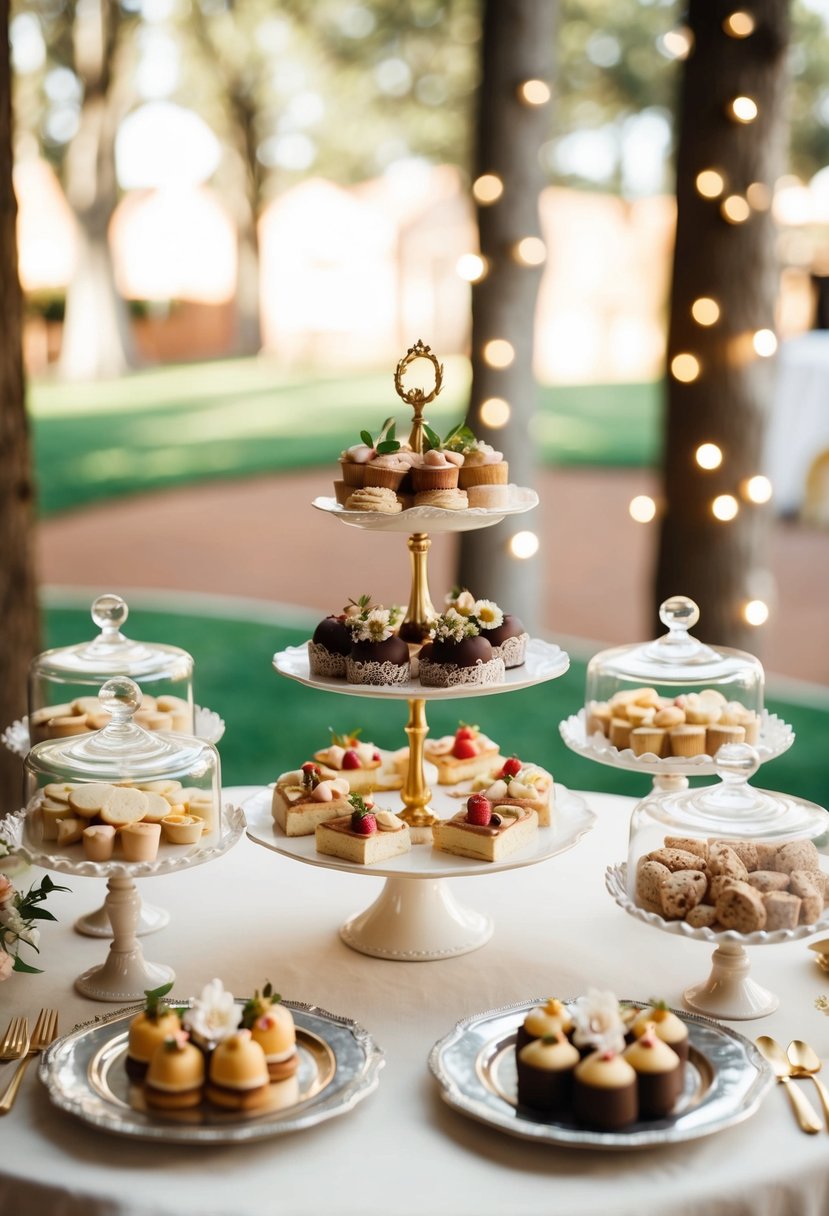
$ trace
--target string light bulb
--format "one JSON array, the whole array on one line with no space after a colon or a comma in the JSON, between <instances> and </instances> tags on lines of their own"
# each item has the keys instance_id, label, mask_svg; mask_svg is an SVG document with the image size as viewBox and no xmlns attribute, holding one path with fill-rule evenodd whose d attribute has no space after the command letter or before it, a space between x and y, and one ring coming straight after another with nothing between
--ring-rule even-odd
<instances>
[{"instance_id":1,"label":"string light bulb","mask_svg":"<svg viewBox=\"0 0 829 1216\"><path fill-rule=\"evenodd\" d=\"M473 182L472 191L475 200L482 206L492 205L500 199L503 193L504 187L502 179L495 174L488 173L480 176Z\"/></svg>"},{"instance_id":2,"label":"string light bulb","mask_svg":"<svg viewBox=\"0 0 829 1216\"><path fill-rule=\"evenodd\" d=\"M656 503L652 497L645 495L638 495L633 498L629 505L629 513L632 519L636 522L644 524L653 521L656 515Z\"/></svg>"},{"instance_id":3,"label":"string light bulb","mask_svg":"<svg viewBox=\"0 0 829 1216\"><path fill-rule=\"evenodd\" d=\"M691 315L696 323L704 327L709 327L715 324L719 320L721 313L720 306L717 301L710 297L700 297L695 299L691 307Z\"/></svg>"},{"instance_id":4,"label":"string light bulb","mask_svg":"<svg viewBox=\"0 0 829 1216\"><path fill-rule=\"evenodd\" d=\"M529 267L542 266L546 260L547 254L546 245L541 238L533 236L521 238L513 247L512 253L514 259L518 264Z\"/></svg>"},{"instance_id":5,"label":"string light bulb","mask_svg":"<svg viewBox=\"0 0 829 1216\"><path fill-rule=\"evenodd\" d=\"M764 475L757 474L745 480L741 485L741 492L746 499L754 504L761 505L770 501L773 494L772 482Z\"/></svg>"},{"instance_id":6,"label":"string light bulb","mask_svg":"<svg viewBox=\"0 0 829 1216\"><path fill-rule=\"evenodd\" d=\"M547 104L550 100L552 95L550 87L545 80L533 78L525 81L517 88L518 100L523 104L531 106L541 106Z\"/></svg>"},{"instance_id":7,"label":"string light bulb","mask_svg":"<svg viewBox=\"0 0 829 1216\"><path fill-rule=\"evenodd\" d=\"M756 28L755 20L752 14L743 10L737 10L729 15L723 22L723 29L727 36L737 39L742 39L750 36Z\"/></svg>"},{"instance_id":8,"label":"string light bulb","mask_svg":"<svg viewBox=\"0 0 829 1216\"><path fill-rule=\"evenodd\" d=\"M508 545L508 550L513 557L523 560L531 558L537 554L540 544L537 534L531 531L519 531L512 536Z\"/></svg>"},{"instance_id":9,"label":"string light bulb","mask_svg":"<svg viewBox=\"0 0 829 1216\"><path fill-rule=\"evenodd\" d=\"M758 356L765 358L771 357L776 353L778 346L778 342L776 336L772 330L765 328L757 331L753 334L752 343L754 350Z\"/></svg>"},{"instance_id":10,"label":"string light bulb","mask_svg":"<svg viewBox=\"0 0 829 1216\"><path fill-rule=\"evenodd\" d=\"M723 217L727 222L736 225L746 222L750 215L750 207L746 198L736 194L732 194L726 197L721 203L720 210Z\"/></svg>"},{"instance_id":11,"label":"string light bulb","mask_svg":"<svg viewBox=\"0 0 829 1216\"><path fill-rule=\"evenodd\" d=\"M505 339L492 339L484 344L482 355L484 361L487 365L496 369L504 369L512 365L515 358L515 351L513 345Z\"/></svg>"},{"instance_id":12,"label":"string light bulb","mask_svg":"<svg viewBox=\"0 0 829 1216\"><path fill-rule=\"evenodd\" d=\"M727 522L733 520L739 512L739 505L736 498L732 495L728 494L723 494L714 498L711 508L715 518L723 522Z\"/></svg>"},{"instance_id":13,"label":"string light bulb","mask_svg":"<svg viewBox=\"0 0 829 1216\"><path fill-rule=\"evenodd\" d=\"M727 112L732 119L742 124L748 124L755 121L758 115L758 107L753 98L745 95L741 95L732 99L727 108Z\"/></svg>"},{"instance_id":14,"label":"string light bulb","mask_svg":"<svg viewBox=\"0 0 829 1216\"><path fill-rule=\"evenodd\" d=\"M720 197L725 189L725 179L719 171L709 168L698 173L695 180L695 185L698 193L704 198L713 199Z\"/></svg>"},{"instance_id":15,"label":"string light bulb","mask_svg":"<svg viewBox=\"0 0 829 1216\"><path fill-rule=\"evenodd\" d=\"M757 627L761 626L767 622L770 614L769 606L763 600L755 599L746 602L743 606L743 616L747 624Z\"/></svg>"},{"instance_id":16,"label":"string light bulb","mask_svg":"<svg viewBox=\"0 0 829 1216\"><path fill-rule=\"evenodd\" d=\"M746 198L750 206L754 209L760 211L767 211L771 205L771 192L764 182L756 181L750 184L746 190Z\"/></svg>"},{"instance_id":17,"label":"string light bulb","mask_svg":"<svg viewBox=\"0 0 829 1216\"><path fill-rule=\"evenodd\" d=\"M461 279L471 283L477 282L483 279L486 275L488 267L486 261L482 256L472 253L467 253L458 258L456 265L456 272Z\"/></svg>"},{"instance_id":18,"label":"string light bulb","mask_svg":"<svg viewBox=\"0 0 829 1216\"><path fill-rule=\"evenodd\" d=\"M670 365L671 373L675 379L682 383L691 383L697 379L701 371L700 363L696 356L687 352L681 352L674 356Z\"/></svg>"},{"instance_id":19,"label":"string light bulb","mask_svg":"<svg viewBox=\"0 0 829 1216\"><path fill-rule=\"evenodd\" d=\"M494 397L486 400L482 403L479 413L480 421L485 425L493 429L498 429L504 426L509 422L511 415L511 408L508 402L502 398Z\"/></svg>"},{"instance_id":20,"label":"string light bulb","mask_svg":"<svg viewBox=\"0 0 829 1216\"><path fill-rule=\"evenodd\" d=\"M701 468L709 471L720 467L723 457L722 451L718 445L710 442L706 442L698 446L695 453L695 458L697 465Z\"/></svg>"},{"instance_id":21,"label":"string light bulb","mask_svg":"<svg viewBox=\"0 0 829 1216\"><path fill-rule=\"evenodd\" d=\"M680 26L665 33L658 41L658 46L665 56L671 59L684 60L690 55L694 41L693 32L686 26Z\"/></svg>"}]
</instances>

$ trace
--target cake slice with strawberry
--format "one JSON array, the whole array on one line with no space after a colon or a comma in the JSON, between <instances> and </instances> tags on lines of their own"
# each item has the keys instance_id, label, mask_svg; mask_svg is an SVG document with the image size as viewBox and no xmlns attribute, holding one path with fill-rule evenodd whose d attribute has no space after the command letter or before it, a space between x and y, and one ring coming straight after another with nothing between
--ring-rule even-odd
<instances>
[{"instance_id":1,"label":"cake slice with strawberry","mask_svg":"<svg viewBox=\"0 0 829 1216\"><path fill-rule=\"evenodd\" d=\"M412 845L408 825L391 811L376 806L370 796L364 797L352 793L348 798L349 814L318 825L315 832L316 852L361 865L373 865L410 851Z\"/></svg>"},{"instance_id":2,"label":"cake slice with strawberry","mask_svg":"<svg viewBox=\"0 0 829 1216\"><path fill-rule=\"evenodd\" d=\"M403 777L395 766L393 753L383 751L370 742L364 742L359 739L360 729L347 734L332 732L332 741L329 746L314 753L314 761L320 765L323 778L328 779L335 777L342 778L348 782L349 791L353 793L363 793L375 790L393 790L402 788Z\"/></svg>"},{"instance_id":3,"label":"cake slice with strawberry","mask_svg":"<svg viewBox=\"0 0 829 1216\"><path fill-rule=\"evenodd\" d=\"M345 814L349 808L348 798L349 792L348 782L342 777L324 778L319 765L307 761L300 769L282 774L278 779L273 792L272 805L272 818L287 836L312 835L318 824Z\"/></svg>"},{"instance_id":4,"label":"cake slice with strawberry","mask_svg":"<svg viewBox=\"0 0 829 1216\"><path fill-rule=\"evenodd\" d=\"M499 861L527 847L537 835L538 817L534 810L519 806L509 806L493 803L485 794L477 793L470 796L465 807L449 820L440 821L433 826L433 845L438 850L480 861L494 862Z\"/></svg>"},{"instance_id":5,"label":"cake slice with strawberry","mask_svg":"<svg viewBox=\"0 0 829 1216\"><path fill-rule=\"evenodd\" d=\"M424 757L437 767L439 784L453 785L491 770L504 760L499 754L499 746L480 731L480 727L461 722L454 736L446 736L432 740L426 739L424 746Z\"/></svg>"},{"instance_id":6,"label":"cake slice with strawberry","mask_svg":"<svg viewBox=\"0 0 829 1216\"><path fill-rule=\"evenodd\" d=\"M488 774L477 778L473 785L473 790L481 792L492 802L507 806L519 806L534 810L538 816L539 826L546 827L550 825L554 808L554 780L549 772L534 764L524 764L517 756L512 756Z\"/></svg>"}]
</instances>

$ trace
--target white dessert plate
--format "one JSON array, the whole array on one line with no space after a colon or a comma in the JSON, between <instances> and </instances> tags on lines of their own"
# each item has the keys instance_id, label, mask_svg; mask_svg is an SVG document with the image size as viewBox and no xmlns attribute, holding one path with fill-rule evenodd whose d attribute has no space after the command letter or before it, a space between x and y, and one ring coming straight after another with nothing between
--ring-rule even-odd
<instances>
[{"instance_id":1,"label":"white dessert plate","mask_svg":"<svg viewBox=\"0 0 829 1216\"><path fill-rule=\"evenodd\" d=\"M271 812L272 790L268 788L261 790L244 804L248 838L264 847L307 864L377 877L398 878L449 878L487 874L536 864L569 850L592 828L596 818L582 797L556 783L553 825L538 829L535 839L525 849L492 863L457 856L434 849L430 844L414 844L410 851L379 865L365 866L317 853L314 836L288 837L273 823ZM458 803L441 790L433 791L432 808L436 814L449 818L458 811ZM401 802L398 793L377 793L378 805L398 811Z\"/></svg>"},{"instance_id":2,"label":"white dessert plate","mask_svg":"<svg viewBox=\"0 0 829 1216\"><path fill-rule=\"evenodd\" d=\"M800 940L829 927L829 909L825 910L820 919L811 925L799 925L792 929L762 930L746 933L726 929L718 930L702 927L694 927L682 920L668 920L658 912L640 906L629 893L627 887L627 863L607 867L605 878L606 889L615 901L625 912L644 923L663 931L687 938L721 945L726 942L735 943L741 946L771 945Z\"/></svg>"},{"instance_id":3,"label":"white dessert plate","mask_svg":"<svg viewBox=\"0 0 829 1216\"><path fill-rule=\"evenodd\" d=\"M690 1049L685 1088L671 1116L660 1120L640 1121L616 1132L594 1131L565 1118L546 1117L517 1105L517 1078L514 1047L517 1031L527 1012L543 998L479 1014L460 1021L448 1035L433 1046L428 1065L439 1083L444 1101L463 1114L513 1136L549 1145L579 1148L624 1150L674 1144L707 1136L745 1120L753 1115L775 1080L770 1067L750 1041L729 1028L698 1015L676 1010L689 1029Z\"/></svg>"},{"instance_id":4,"label":"white dessert plate","mask_svg":"<svg viewBox=\"0 0 829 1216\"><path fill-rule=\"evenodd\" d=\"M699 776L717 775L716 760L708 755L660 758L650 753L637 757L631 749L618 749L599 731L587 737L585 711L583 707L580 711L561 722L559 728L562 739L571 750L584 757L609 766L653 775L664 774ZM762 763L775 758L790 748L795 738L793 728L777 716L765 710L761 714L760 737L755 749Z\"/></svg>"},{"instance_id":5,"label":"white dessert plate","mask_svg":"<svg viewBox=\"0 0 829 1216\"><path fill-rule=\"evenodd\" d=\"M142 1005L85 1023L54 1043L44 1055L38 1071L53 1104L98 1129L142 1140L186 1144L221 1144L252 1141L302 1130L347 1112L377 1087L385 1057L368 1032L354 1022L311 1005L285 1001L296 1021L299 1068L294 1078L270 1086L269 1100L263 1111L247 1114L222 1110L205 1103L189 1111L151 1112L146 1107L140 1087L131 1083L124 1068L130 1022ZM176 1007L192 1002L175 1000Z\"/></svg>"},{"instance_id":6,"label":"white dessert plate","mask_svg":"<svg viewBox=\"0 0 829 1216\"><path fill-rule=\"evenodd\" d=\"M537 493L531 489L510 484L508 505L496 508L470 508L463 510L451 510L429 506L412 507L392 516L378 512L347 510L332 497L317 497L312 504L314 508L333 515L345 524L368 530L404 533L428 532L432 534L460 532L479 529L497 524L508 515L524 513L536 507L539 501Z\"/></svg>"},{"instance_id":7,"label":"white dessert plate","mask_svg":"<svg viewBox=\"0 0 829 1216\"><path fill-rule=\"evenodd\" d=\"M225 730L225 721L214 711L197 705L195 708L194 733L196 737L213 744L219 743ZM31 747L27 717L14 722L3 731L0 740L11 752L24 759Z\"/></svg>"},{"instance_id":8,"label":"white dessert plate","mask_svg":"<svg viewBox=\"0 0 829 1216\"><path fill-rule=\"evenodd\" d=\"M394 686L349 684L345 679L315 676L310 673L307 644L288 648L273 655L273 665L278 672L305 685L327 691L376 699L405 699L438 700L476 697L526 688L558 677L566 673L570 665L569 655L558 646L532 637L527 644L525 664L507 670L503 682L491 685L461 685L444 688L424 686L414 679Z\"/></svg>"},{"instance_id":9,"label":"white dessert plate","mask_svg":"<svg viewBox=\"0 0 829 1216\"><path fill-rule=\"evenodd\" d=\"M129 877L134 878L160 875L202 864L222 855L238 841L245 827L245 816L239 807L225 803L219 825L203 835L200 842L189 846L174 845L161 841L155 861L131 862L117 858L102 863L86 860L81 843L60 846L54 841L42 841L37 809L21 810L0 820L0 836L29 863L53 871L83 877L112 878Z\"/></svg>"}]
</instances>

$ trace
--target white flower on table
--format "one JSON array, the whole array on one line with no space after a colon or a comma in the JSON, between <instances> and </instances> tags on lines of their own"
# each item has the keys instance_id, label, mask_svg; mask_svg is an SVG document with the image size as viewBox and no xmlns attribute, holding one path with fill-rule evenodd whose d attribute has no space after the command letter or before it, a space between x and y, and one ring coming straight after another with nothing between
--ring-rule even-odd
<instances>
[{"instance_id":1,"label":"white flower on table","mask_svg":"<svg viewBox=\"0 0 829 1216\"><path fill-rule=\"evenodd\" d=\"M234 1032L238 1027L243 1015L242 1006L235 1003L233 995L225 990L220 979L212 979L204 988L189 1010L185 1012L182 1021L186 1028L208 1042L217 1043Z\"/></svg>"},{"instance_id":2,"label":"white flower on table","mask_svg":"<svg viewBox=\"0 0 829 1216\"><path fill-rule=\"evenodd\" d=\"M600 1051L622 1052L625 1045L625 1027L620 1013L618 999L613 992L590 988L585 996L578 998L572 1010L573 1019L576 1024L576 1030L573 1036L573 1043L579 1047L592 1047Z\"/></svg>"}]
</instances>

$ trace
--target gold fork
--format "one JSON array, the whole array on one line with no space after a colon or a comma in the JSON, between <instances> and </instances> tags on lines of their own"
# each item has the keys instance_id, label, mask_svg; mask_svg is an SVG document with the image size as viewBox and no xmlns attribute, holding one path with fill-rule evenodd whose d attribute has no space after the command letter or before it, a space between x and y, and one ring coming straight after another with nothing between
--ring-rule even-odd
<instances>
[{"instance_id":1,"label":"gold fork","mask_svg":"<svg viewBox=\"0 0 829 1216\"><path fill-rule=\"evenodd\" d=\"M40 1012L31 1038L26 1056L17 1067L0 1100L0 1116L8 1113L12 1108L24 1074L31 1059L50 1045L58 1035L58 1018L57 1011L43 1008Z\"/></svg>"},{"instance_id":2,"label":"gold fork","mask_svg":"<svg viewBox=\"0 0 829 1216\"><path fill-rule=\"evenodd\" d=\"M27 1019L19 1016L11 1019L0 1045L0 1060L7 1061L21 1058L26 1055L29 1047L29 1032Z\"/></svg>"}]
</instances>

